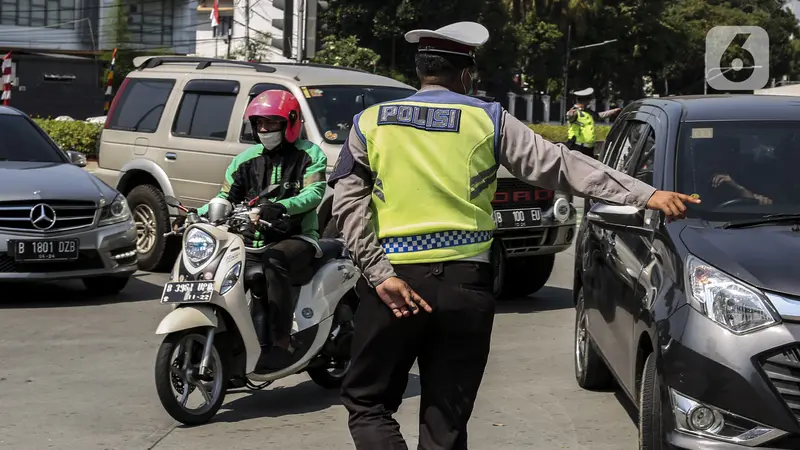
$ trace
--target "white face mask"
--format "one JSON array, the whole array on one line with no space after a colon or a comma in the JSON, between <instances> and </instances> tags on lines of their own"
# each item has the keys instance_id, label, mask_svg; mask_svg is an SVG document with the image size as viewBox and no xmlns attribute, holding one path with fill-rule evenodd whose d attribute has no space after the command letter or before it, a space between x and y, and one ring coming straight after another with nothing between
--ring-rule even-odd
<instances>
[{"instance_id":1,"label":"white face mask","mask_svg":"<svg viewBox=\"0 0 800 450\"><path fill-rule=\"evenodd\" d=\"M279 146L282 143L283 133L280 131L276 132L264 133L258 133L259 140L266 150L272 150Z\"/></svg>"}]
</instances>

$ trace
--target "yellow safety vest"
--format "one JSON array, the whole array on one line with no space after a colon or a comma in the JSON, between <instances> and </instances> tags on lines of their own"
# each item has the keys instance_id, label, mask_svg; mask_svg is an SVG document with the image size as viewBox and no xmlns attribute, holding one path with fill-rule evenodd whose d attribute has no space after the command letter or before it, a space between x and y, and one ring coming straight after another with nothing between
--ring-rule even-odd
<instances>
[{"instance_id":1,"label":"yellow safety vest","mask_svg":"<svg viewBox=\"0 0 800 450\"><path fill-rule=\"evenodd\" d=\"M462 259L478 255L490 249L494 228L492 202L496 189L496 175L498 167L499 129L502 109L498 103L489 103L445 90L420 91L405 99L373 105L355 117L354 124L358 135L367 146L368 157L374 180L371 204L377 235L390 261L395 264L428 263Z\"/></svg>"},{"instance_id":2,"label":"yellow safety vest","mask_svg":"<svg viewBox=\"0 0 800 450\"><path fill-rule=\"evenodd\" d=\"M594 147L596 140L595 124L592 115L587 112L579 110L575 121L570 123L568 130L568 139L572 139L574 135L576 138L575 143L589 147Z\"/></svg>"}]
</instances>

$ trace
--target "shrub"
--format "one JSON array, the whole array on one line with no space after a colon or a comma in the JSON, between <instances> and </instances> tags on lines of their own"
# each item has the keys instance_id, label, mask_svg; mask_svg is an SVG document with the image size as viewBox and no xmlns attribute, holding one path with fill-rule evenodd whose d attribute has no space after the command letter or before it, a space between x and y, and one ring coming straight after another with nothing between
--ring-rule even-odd
<instances>
[{"instance_id":1,"label":"shrub","mask_svg":"<svg viewBox=\"0 0 800 450\"><path fill-rule=\"evenodd\" d=\"M530 125L530 126L536 133L541 135L546 140L557 143L563 143L568 140L567 136L568 126L564 125L534 124ZM611 127L607 125L595 125L597 141L604 141Z\"/></svg>"},{"instance_id":2,"label":"shrub","mask_svg":"<svg viewBox=\"0 0 800 450\"><path fill-rule=\"evenodd\" d=\"M101 125L80 121L59 121L47 119L35 118L33 119L64 151L73 150L83 153L88 157L96 157L98 144L99 135L102 129Z\"/></svg>"}]
</instances>

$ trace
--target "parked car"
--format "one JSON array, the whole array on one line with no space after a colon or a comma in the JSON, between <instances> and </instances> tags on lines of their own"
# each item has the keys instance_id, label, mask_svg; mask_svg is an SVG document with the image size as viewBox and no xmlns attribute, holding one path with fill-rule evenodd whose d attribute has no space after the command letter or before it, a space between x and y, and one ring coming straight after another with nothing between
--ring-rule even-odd
<instances>
[{"instance_id":1,"label":"parked car","mask_svg":"<svg viewBox=\"0 0 800 450\"><path fill-rule=\"evenodd\" d=\"M365 108L376 103L404 98L415 93L415 88L392 79L355 69L313 64L275 63L256 63L197 57L142 57L134 60L135 70L125 78L110 107L100 139L97 176L126 195L139 227L138 251L140 268L144 270L162 270L174 262L174 255L163 233L169 230L169 214L178 214L166 205L164 196L173 196L189 207L199 207L219 192L225 169L233 157L254 143L249 123L243 117L246 106L257 95L267 89L288 90L300 101L304 122L302 137L320 146L327 155L330 173L348 134L353 116ZM527 295L543 287L552 271L555 254L570 248L575 233L576 217L568 194L534 187L517 180L504 168L500 166L495 200L498 250L506 255L504 291L509 295ZM334 237L336 232L331 221L331 189L319 209L320 230L325 237Z\"/></svg>"},{"instance_id":2,"label":"parked car","mask_svg":"<svg viewBox=\"0 0 800 450\"><path fill-rule=\"evenodd\" d=\"M110 294L122 291L137 268L136 231L125 197L83 169L87 159L78 152L64 151L28 116L11 107L0 107L0 282L51 280L80 278L90 292Z\"/></svg>"},{"instance_id":3,"label":"parked car","mask_svg":"<svg viewBox=\"0 0 800 450\"><path fill-rule=\"evenodd\" d=\"M575 375L580 386L588 389L609 388L614 380L638 407L640 449L743 449L747 448L800 449L800 265L796 256L800 248L800 179L796 176L800 155L800 102L786 97L740 95L704 97L677 97L641 100L626 107L606 140L603 162L660 189L698 195L702 203L689 206L686 219L667 221L662 213L593 201L577 236L574 287L576 310L575 341Z\"/></svg>"}]
</instances>

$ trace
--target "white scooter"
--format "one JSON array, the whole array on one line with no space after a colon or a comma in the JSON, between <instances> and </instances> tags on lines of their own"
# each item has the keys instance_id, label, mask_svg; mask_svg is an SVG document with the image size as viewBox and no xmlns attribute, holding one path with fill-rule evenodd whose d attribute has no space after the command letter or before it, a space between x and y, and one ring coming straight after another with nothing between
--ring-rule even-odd
<instances>
[{"instance_id":1,"label":"white scooter","mask_svg":"<svg viewBox=\"0 0 800 450\"><path fill-rule=\"evenodd\" d=\"M185 226L168 234L183 234L182 250L161 296L161 302L174 308L160 323L155 334L166 335L157 354L155 374L157 392L164 409L176 420L187 425L207 423L218 411L229 388L262 389L276 380L305 371L317 384L330 389L339 387L349 365L354 313L358 301L353 289L361 274L349 258L342 241L322 238L317 257L304 273L293 277L292 282L296 307L292 332L294 355L289 367L270 373L253 373L261 352L254 322L258 318L267 284L261 263L245 262L246 254L251 252L237 233L258 219L258 209L249 207L254 201L234 207L228 200L216 198L210 201L207 219L190 212ZM189 213L175 198L166 199L169 205ZM190 405L189 396L198 393L199 406ZM271 226L269 222L259 221L262 225Z\"/></svg>"}]
</instances>

